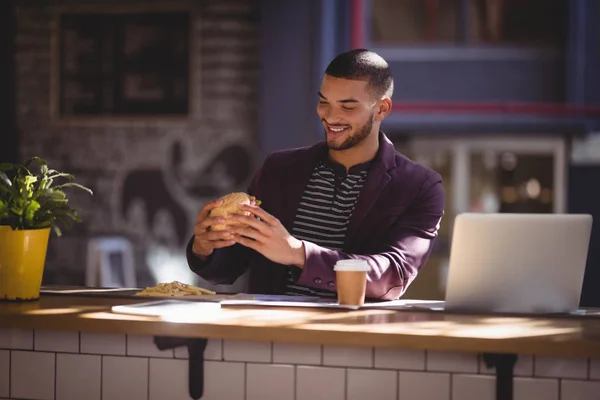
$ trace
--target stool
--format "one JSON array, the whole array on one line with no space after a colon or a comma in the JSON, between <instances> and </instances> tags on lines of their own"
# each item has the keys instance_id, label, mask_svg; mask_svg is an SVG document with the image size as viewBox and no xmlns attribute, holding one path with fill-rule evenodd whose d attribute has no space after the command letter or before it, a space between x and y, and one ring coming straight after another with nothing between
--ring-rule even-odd
<instances>
[{"instance_id":1,"label":"stool","mask_svg":"<svg viewBox=\"0 0 600 400\"><path fill-rule=\"evenodd\" d=\"M129 240L123 237L113 236L115 237L100 237L89 239L87 247L86 286L93 287L119 288L124 287L132 288L136 287L135 268L133 248ZM115 261L114 256L119 256L119 261Z\"/></svg>"}]
</instances>

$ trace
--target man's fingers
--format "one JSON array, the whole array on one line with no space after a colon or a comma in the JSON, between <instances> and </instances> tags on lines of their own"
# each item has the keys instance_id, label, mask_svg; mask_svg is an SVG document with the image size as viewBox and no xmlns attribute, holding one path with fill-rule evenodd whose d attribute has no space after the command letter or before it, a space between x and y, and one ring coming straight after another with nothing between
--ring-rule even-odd
<instances>
[{"instance_id":1,"label":"man's fingers","mask_svg":"<svg viewBox=\"0 0 600 400\"><path fill-rule=\"evenodd\" d=\"M236 228L232 229L232 232L236 235L238 235L250 238L263 243L266 243L267 239L265 235L262 234L262 233L255 229L249 227L247 228Z\"/></svg>"},{"instance_id":2,"label":"man's fingers","mask_svg":"<svg viewBox=\"0 0 600 400\"><path fill-rule=\"evenodd\" d=\"M232 215L228 217L242 224L248 225L258 231L266 235L267 231L270 227L263 222L251 216L237 215Z\"/></svg>"},{"instance_id":3,"label":"man's fingers","mask_svg":"<svg viewBox=\"0 0 600 400\"><path fill-rule=\"evenodd\" d=\"M224 202L220 199L216 199L205 204L202 208L198 214L197 218L197 222L205 218L209 213L212 209L222 204Z\"/></svg>"},{"instance_id":4,"label":"man's fingers","mask_svg":"<svg viewBox=\"0 0 600 400\"><path fill-rule=\"evenodd\" d=\"M222 248L231 246L235 244L236 243L235 240L222 240L220 241L214 241L212 242L213 248Z\"/></svg>"},{"instance_id":5,"label":"man's fingers","mask_svg":"<svg viewBox=\"0 0 600 400\"><path fill-rule=\"evenodd\" d=\"M279 221L273 216L261 208L256 206L250 205L243 205L242 208L247 211L263 220L264 221L268 224L273 226L277 224Z\"/></svg>"},{"instance_id":6,"label":"man's fingers","mask_svg":"<svg viewBox=\"0 0 600 400\"><path fill-rule=\"evenodd\" d=\"M260 243L254 240L237 235L235 237L235 242L236 242L246 247L248 247L258 251L261 245Z\"/></svg>"},{"instance_id":7,"label":"man's fingers","mask_svg":"<svg viewBox=\"0 0 600 400\"><path fill-rule=\"evenodd\" d=\"M202 220L196 223L194 230L195 234L199 234L202 232L207 230L209 226L225 223L225 219L222 217L207 217Z\"/></svg>"}]
</instances>

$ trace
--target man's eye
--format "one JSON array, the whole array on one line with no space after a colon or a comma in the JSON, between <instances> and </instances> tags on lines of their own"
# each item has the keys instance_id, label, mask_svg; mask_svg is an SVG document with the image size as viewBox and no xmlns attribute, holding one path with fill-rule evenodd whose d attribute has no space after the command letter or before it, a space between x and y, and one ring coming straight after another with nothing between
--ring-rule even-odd
<instances>
[{"instance_id":1,"label":"man's eye","mask_svg":"<svg viewBox=\"0 0 600 400\"><path fill-rule=\"evenodd\" d=\"M327 102L323 101L319 101L319 104L324 105L329 104Z\"/></svg>"},{"instance_id":2,"label":"man's eye","mask_svg":"<svg viewBox=\"0 0 600 400\"><path fill-rule=\"evenodd\" d=\"M345 110L350 111L350 110L354 110L355 109L351 107L347 107L343 106L342 108Z\"/></svg>"}]
</instances>

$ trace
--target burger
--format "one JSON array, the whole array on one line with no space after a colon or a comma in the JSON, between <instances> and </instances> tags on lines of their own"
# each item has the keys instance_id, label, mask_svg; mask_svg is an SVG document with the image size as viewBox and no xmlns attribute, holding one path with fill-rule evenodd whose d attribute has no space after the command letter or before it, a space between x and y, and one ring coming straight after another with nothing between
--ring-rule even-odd
<instances>
[{"instance_id":1,"label":"burger","mask_svg":"<svg viewBox=\"0 0 600 400\"><path fill-rule=\"evenodd\" d=\"M249 217L250 213L241 209L240 205L248 205L255 201L257 205L261 203L253 196L251 196L243 192L234 192L221 197L222 204L212 209L209 215L211 217L220 217L225 218L225 222L222 224L216 224L211 226L211 231L222 231L227 229L227 226L246 226L248 225L227 218L231 215L245 215Z\"/></svg>"}]
</instances>

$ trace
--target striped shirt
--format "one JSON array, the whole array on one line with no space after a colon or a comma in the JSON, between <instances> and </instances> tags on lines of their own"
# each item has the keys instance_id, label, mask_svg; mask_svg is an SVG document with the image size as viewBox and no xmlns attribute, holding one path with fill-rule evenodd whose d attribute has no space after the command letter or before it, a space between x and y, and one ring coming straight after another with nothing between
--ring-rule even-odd
<instances>
[{"instance_id":1,"label":"striped shirt","mask_svg":"<svg viewBox=\"0 0 600 400\"><path fill-rule=\"evenodd\" d=\"M313 171L301 199L296 215L291 234L298 239L309 241L320 246L333 250L341 251L343 246L349 221L370 168L370 162L354 166L346 173L345 167L327 160L319 162ZM333 298L337 296L334 282L327 282L328 286L332 288L331 292L295 284L301 272L301 268L291 267L288 271L285 295L301 295Z\"/></svg>"}]
</instances>

